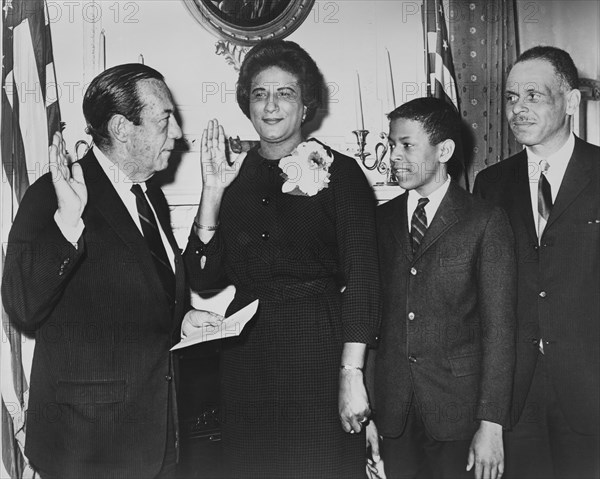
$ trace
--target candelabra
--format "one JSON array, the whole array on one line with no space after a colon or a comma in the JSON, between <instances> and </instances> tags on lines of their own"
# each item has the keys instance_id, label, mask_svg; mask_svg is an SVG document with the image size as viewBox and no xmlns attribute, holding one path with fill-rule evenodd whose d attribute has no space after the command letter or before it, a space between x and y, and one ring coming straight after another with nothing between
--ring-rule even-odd
<instances>
[{"instance_id":1,"label":"candelabra","mask_svg":"<svg viewBox=\"0 0 600 479\"><path fill-rule=\"evenodd\" d=\"M391 176L391 168L385 163L384 159L388 151L387 138L387 134L383 132L379 135L382 141L376 144L375 149L375 157L371 163L366 158L371 155L369 152L365 151L366 145L366 138L370 131L363 129L353 130L353 132L357 138L358 152L354 155L359 158L366 169L371 171L377 169L378 172L386 176L386 183L393 183Z\"/></svg>"},{"instance_id":2,"label":"candelabra","mask_svg":"<svg viewBox=\"0 0 600 479\"><path fill-rule=\"evenodd\" d=\"M365 151L367 134L368 135L370 131L363 129L353 130L353 132L357 138L358 152L354 155L360 159L366 169L371 170L375 169L376 163L370 166L367 165L366 158L371 154Z\"/></svg>"}]
</instances>

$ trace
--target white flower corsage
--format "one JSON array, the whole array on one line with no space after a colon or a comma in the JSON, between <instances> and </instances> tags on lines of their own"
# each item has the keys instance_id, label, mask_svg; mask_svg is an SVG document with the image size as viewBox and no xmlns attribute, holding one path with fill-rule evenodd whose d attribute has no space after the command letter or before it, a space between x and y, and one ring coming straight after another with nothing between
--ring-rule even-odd
<instances>
[{"instance_id":1,"label":"white flower corsage","mask_svg":"<svg viewBox=\"0 0 600 479\"><path fill-rule=\"evenodd\" d=\"M282 192L301 196L313 196L323 189L328 187L329 180L330 176L329 169L334 159L332 154L329 148L317 140L312 138L302 143L293 150L291 154L281 159L279 165L282 171L281 175L285 180L282 188Z\"/></svg>"}]
</instances>

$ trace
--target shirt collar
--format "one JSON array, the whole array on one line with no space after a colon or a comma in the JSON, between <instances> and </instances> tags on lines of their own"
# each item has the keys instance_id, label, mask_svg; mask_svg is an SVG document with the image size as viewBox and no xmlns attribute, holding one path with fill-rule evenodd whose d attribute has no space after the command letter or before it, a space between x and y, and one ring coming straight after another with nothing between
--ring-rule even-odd
<instances>
[{"instance_id":1,"label":"shirt collar","mask_svg":"<svg viewBox=\"0 0 600 479\"><path fill-rule=\"evenodd\" d=\"M427 197L429 201L425 208L429 223L431 222L449 188L451 181L450 175L448 175L446 181ZM415 190L409 190L408 193L407 208L409 215L409 219L415 211L419 198L424 198Z\"/></svg>"},{"instance_id":2,"label":"shirt collar","mask_svg":"<svg viewBox=\"0 0 600 479\"><path fill-rule=\"evenodd\" d=\"M94 154L104 172L118 193L122 198L124 194L130 194L134 182L119 168L118 164L112 161L95 145L93 149ZM145 193L147 189L145 182L139 183Z\"/></svg>"},{"instance_id":3,"label":"shirt collar","mask_svg":"<svg viewBox=\"0 0 600 479\"><path fill-rule=\"evenodd\" d=\"M442 184L426 198L430 199L430 203L440 203L448 188L451 181L450 175L448 175L444 183ZM418 199L423 198L416 190L412 189L408 191L409 199L413 200L415 204L418 202Z\"/></svg>"},{"instance_id":4,"label":"shirt collar","mask_svg":"<svg viewBox=\"0 0 600 479\"><path fill-rule=\"evenodd\" d=\"M575 135L571 132L568 139L562 147L550 156L544 157L537 155L528 147L526 146L528 162L538 165L544 158L548 163L550 170L553 174L558 174L561 178L563 175L558 173L560 172L564 174L564 172L573 153L575 144ZM539 178L539 168L529 168L529 176Z\"/></svg>"}]
</instances>

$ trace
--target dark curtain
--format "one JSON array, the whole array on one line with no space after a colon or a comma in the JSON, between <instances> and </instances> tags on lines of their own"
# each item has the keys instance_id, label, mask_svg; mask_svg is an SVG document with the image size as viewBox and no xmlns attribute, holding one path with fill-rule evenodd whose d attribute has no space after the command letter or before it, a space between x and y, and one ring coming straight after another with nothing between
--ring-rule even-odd
<instances>
[{"instance_id":1,"label":"dark curtain","mask_svg":"<svg viewBox=\"0 0 600 479\"><path fill-rule=\"evenodd\" d=\"M450 1L449 6L448 23L463 124L463 146L468 187L472 188L475 176L478 172L495 163L516 153L520 148L509 129L504 113L505 98L504 93L507 75L517 56L518 45L515 24L516 0L476 0L472 1Z\"/></svg>"}]
</instances>

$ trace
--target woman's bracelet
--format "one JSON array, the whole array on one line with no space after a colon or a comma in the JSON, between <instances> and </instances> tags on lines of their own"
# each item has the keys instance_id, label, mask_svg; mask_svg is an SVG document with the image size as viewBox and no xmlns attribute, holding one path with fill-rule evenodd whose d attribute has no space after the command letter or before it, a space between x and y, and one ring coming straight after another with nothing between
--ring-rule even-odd
<instances>
[{"instance_id":1,"label":"woman's bracelet","mask_svg":"<svg viewBox=\"0 0 600 479\"><path fill-rule=\"evenodd\" d=\"M340 370L358 370L362 372L363 370L363 368L358 366L344 364L340 366Z\"/></svg>"},{"instance_id":2,"label":"woman's bracelet","mask_svg":"<svg viewBox=\"0 0 600 479\"><path fill-rule=\"evenodd\" d=\"M203 225L194 220L194 225L197 229L211 231L215 231L218 229L219 225L218 223L215 225Z\"/></svg>"}]
</instances>

